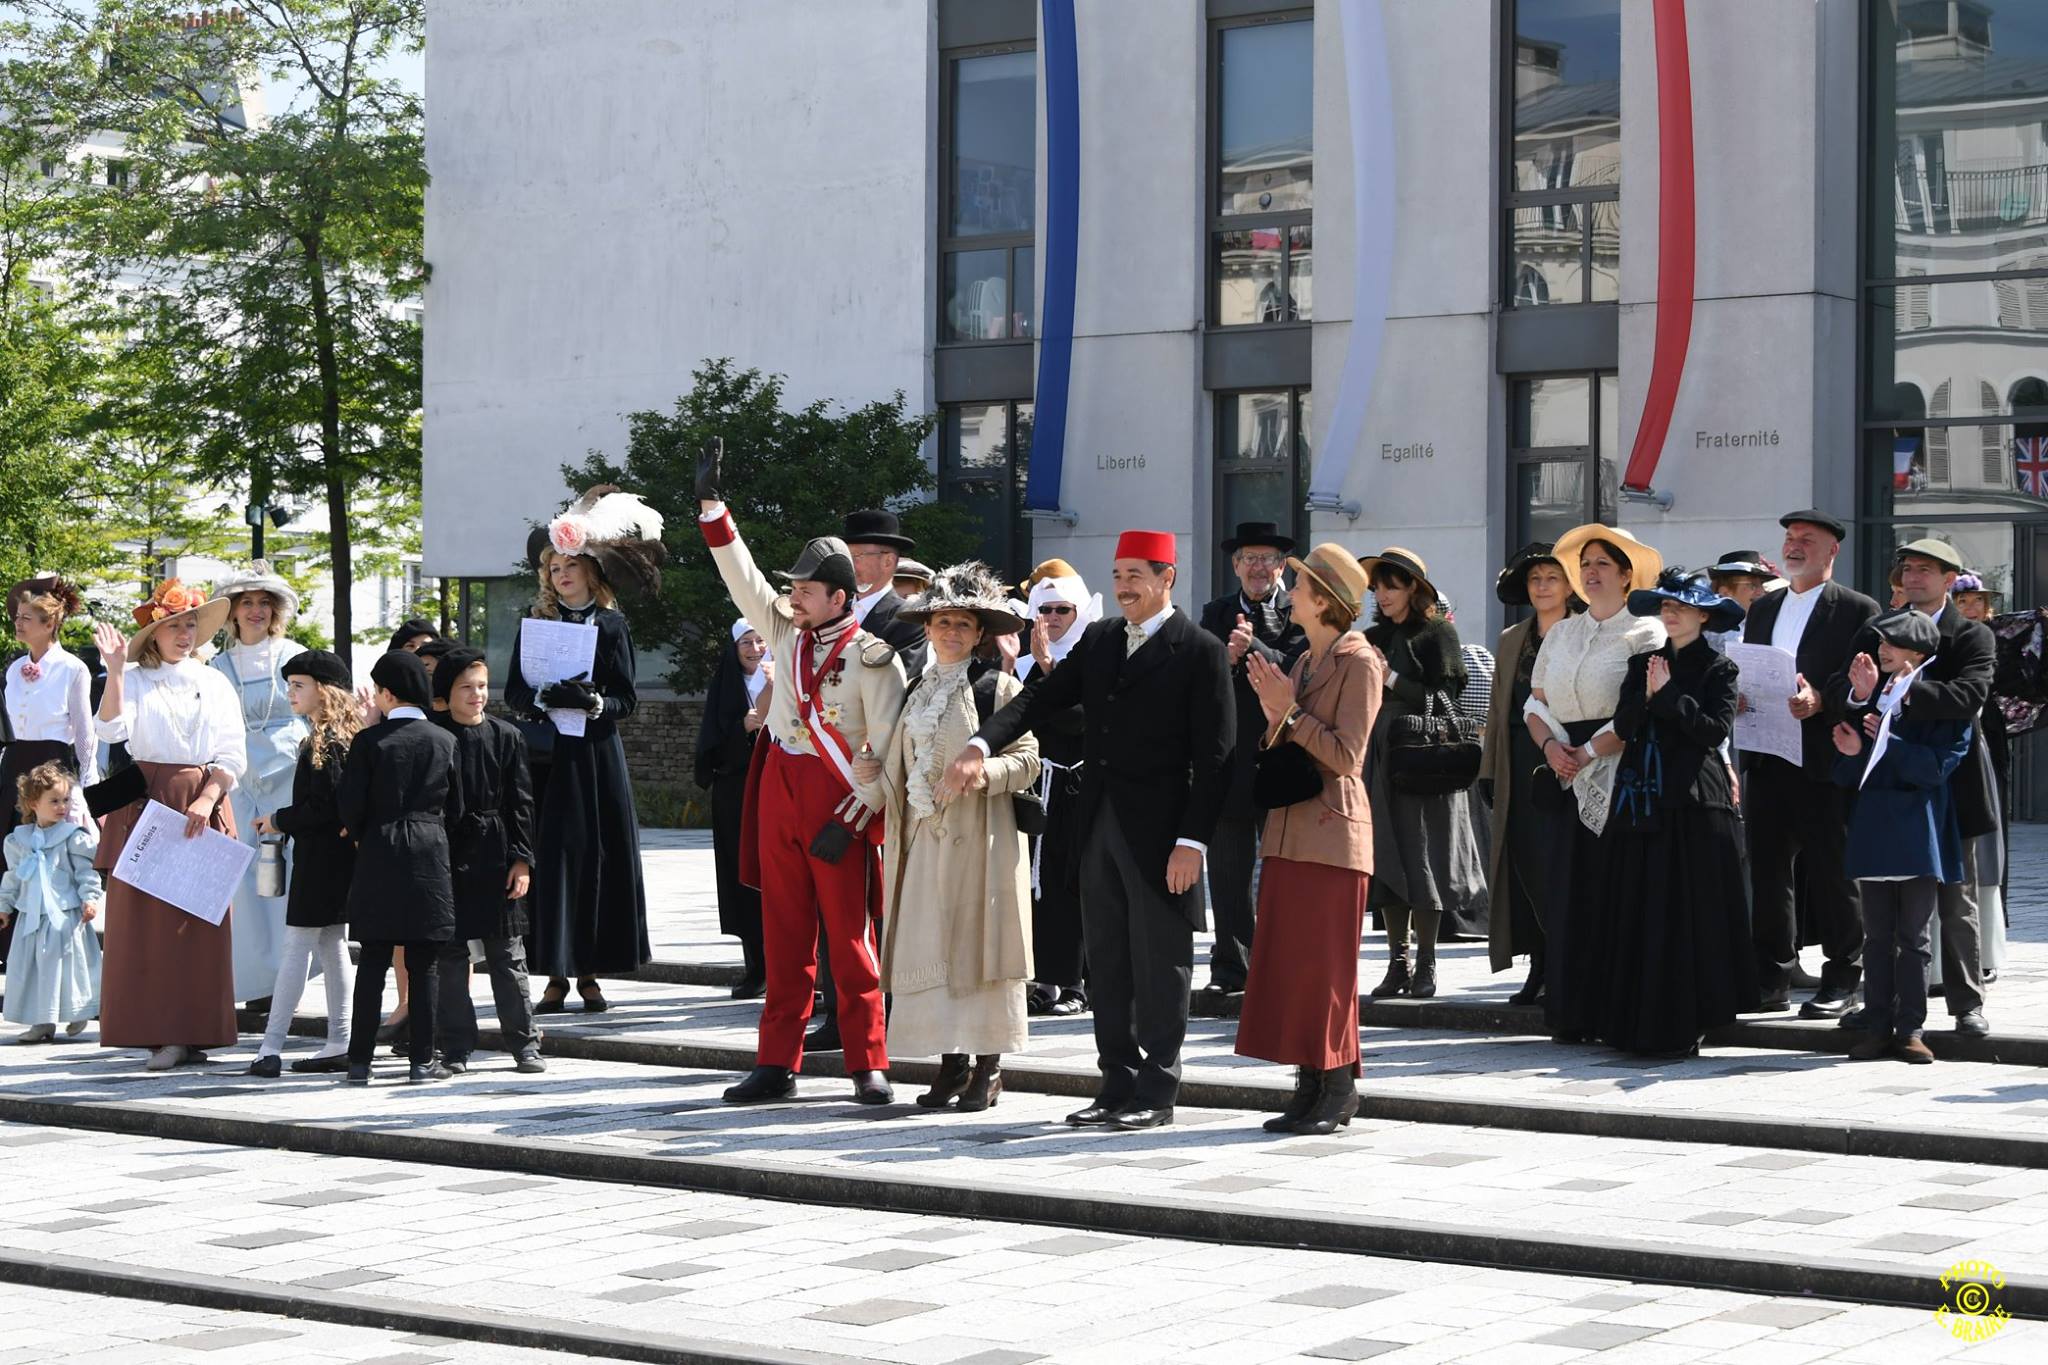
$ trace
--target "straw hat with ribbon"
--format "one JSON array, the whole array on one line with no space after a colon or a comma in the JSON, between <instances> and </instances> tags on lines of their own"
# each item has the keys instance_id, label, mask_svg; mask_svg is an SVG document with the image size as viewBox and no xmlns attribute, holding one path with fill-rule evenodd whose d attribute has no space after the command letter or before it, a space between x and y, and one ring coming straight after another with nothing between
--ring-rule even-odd
<instances>
[{"instance_id":1,"label":"straw hat with ribbon","mask_svg":"<svg viewBox=\"0 0 2048 1365\"><path fill-rule=\"evenodd\" d=\"M139 628L128 642L128 658L139 660L146 642L163 626L189 619L197 623L199 641L203 642L219 632L226 622L232 607L227 597L208 598L204 590L184 584L179 578L169 578L159 584L148 599L133 609L132 616Z\"/></svg>"},{"instance_id":2,"label":"straw hat with ribbon","mask_svg":"<svg viewBox=\"0 0 2048 1365\"><path fill-rule=\"evenodd\" d=\"M1289 557L1287 562L1297 575L1297 588L1304 582L1312 584L1319 596L1345 607L1354 619L1361 613L1369 582L1369 572L1348 550L1332 541L1316 545L1305 557Z\"/></svg>"},{"instance_id":3,"label":"straw hat with ribbon","mask_svg":"<svg viewBox=\"0 0 2048 1365\"><path fill-rule=\"evenodd\" d=\"M1555 542L1553 555L1560 562L1575 593L1583 600L1587 600L1579 563L1581 554L1590 541L1602 541L1616 548L1629 563L1631 587L1647 587L1656 583L1664 568L1663 555L1627 531L1598 523L1590 523L1572 528Z\"/></svg>"},{"instance_id":4,"label":"straw hat with ribbon","mask_svg":"<svg viewBox=\"0 0 2048 1365\"><path fill-rule=\"evenodd\" d=\"M1359 562L1370 583L1377 569L1384 567L1395 569L1413 579L1419 586L1416 611L1420 613L1423 607L1435 601L1439 595L1437 588L1429 578L1426 563L1413 552L1400 547L1390 546L1373 556Z\"/></svg>"}]
</instances>

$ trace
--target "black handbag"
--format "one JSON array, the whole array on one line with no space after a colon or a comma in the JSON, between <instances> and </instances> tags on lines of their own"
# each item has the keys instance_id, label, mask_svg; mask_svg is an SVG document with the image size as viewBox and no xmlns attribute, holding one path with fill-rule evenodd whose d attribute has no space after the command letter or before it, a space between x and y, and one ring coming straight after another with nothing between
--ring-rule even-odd
<instances>
[{"instance_id":1,"label":"black handbag","mask_svg":"<svg viewBox=\"0 0 2048 1365\"><path fill-rule=\"evenodd\" d=\"M1429 694L1423 713L1402 715L1393 720L1387 730L1389 777L1392 788L1405 794L1431 796L1449 794L1468 789L1478 777L1482 760L1482 722L1462 716L1443 692Z\"/></svg>"},{"instance_id":2,"label":"black handbag","mask_svg":"<svg viewBox=\"0 0 2048 1365\"><path fill-rule=\"evenodd\" d=\"M1324 786L1324 777L1320 766L1304 747L1290 740L1259 751L1256 756L1252 784L1252 801L1261 811L1283 808L1313 799L1321 794Z\"/></svg>"}]
</instances>

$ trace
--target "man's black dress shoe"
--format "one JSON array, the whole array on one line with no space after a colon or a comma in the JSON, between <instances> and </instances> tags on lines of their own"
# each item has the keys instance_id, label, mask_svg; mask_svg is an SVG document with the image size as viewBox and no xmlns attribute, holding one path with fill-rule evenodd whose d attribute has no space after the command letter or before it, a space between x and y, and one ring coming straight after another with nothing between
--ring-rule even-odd
<instances>
[{"instance_id":1,"label":"man's black dress shoe","mask_svg":"<svg viewBox=\"0 0 2048 1365\"><path fill-rule=\"evenodd\" d=\"M418 1083L435 1082L451 1078L455 1073L439 1062L410 1064L408 1076L408 1083Z\"/></svg>"},{"instance_id":2,"label":"man's black dress shoe","mask_svg":"<svg viewBox=\"0 0 2048 1365\"><path fill-rule=\"evenodd\" d=\"M1837 1018L1856 1004L1859 992L1853 987L1824 987L1803 1005L1799 1012L1801 1019L1832 1019Z\"/></svg>"},{"instance_id":3,"label":"man's black dress shoe","mask_svg":"<svg viewBox=\"0 0 2048 1365\"><path fill-rule=\"evenodd\" d=\"M843 1046L839 1028L836 1018L828 1018L824 1024L808 1033L804 1040L804 1049L806 1053L829 1053L843 1051Z\"/></svg>"},{"instance_id":4,"label":"man's black dress shoe","mask_svg":"<svg viewBox=\"0 0 2048 1365\"><path fill-rule=\"evenodd\" d=\"M351 1066L345 1053L324 1057L307 1057L294 1060L289 1066L294 1073L326 1073L349 1071Z\"/></svg>"},{"instance_id":5,"label":"man's black dress shoe","mask_svg":"<svg viewBox=\"0 0 2048 1365\"><path fill-rule=\"evenodd\" d=\"M738 1000L754 999L763 997L765 993L765 979L758 977L747 977L734 986L731 991L731 998Z\"/></svg>"},{"instance_id":6,"label":"man's black dress shoe","mask_svg":"<svg viewBox=\"0 0 2048 1365\"><path fill-rule=\"evenodd\" d=\"M1167 1126L1173 1121L1173 1106L1157 1108L1132 1109L1119 1112L1109 1119L1108 1126L1121 1131L1135 1131Z\"/></svg>"},{"instance_id":7,"label":"man's black dress shoe","mask_svg":"<svg viewBox=\"0 0 2048 1365\"><path fill-rule=\"evenodd\" d=\"M724 1091L723 1098L728 1103L749 1103L793 1098L796 1093L795 1077L790 1070L778 1066L757 1065L745 1079Z\"/></svg>"},{"instance_id":8,"label":"man's black dress shoe","mask_svg":"<svg viewBox=\"0 0 2048 1365\"><path fill-rule=\"evenodd\" d=\"M353 1085L369 1085L372 1071L368 1065L360 1064L350 1064L347 1071L347 1083Z\"/></svg>"},{"instance_id":9,"label":"man's black dress shoe","mask_svg":"<svg viewBox=\"0 0 2048 1365\"><path fill-rule=\"evenodd\" d=\"M276 1078L280 1076L282 1068L281 1057L274 1055L260 1055L252 1061L247 1069L247 1074L267 1078Z\"/></svg>"},{"instance_id":10,"label":"man's black dress shoe","mask_svg":"<svg viewBox=\"0 0 2048 1365\"><path fill-rule=\"evenodd\" d=\"M854 1097L858 1103L872 1105L883 1105L893 1102L893 1091L884 1072L880 1071L853 1072Z\"/></svg>"},{"instance_id":11,"label":"man's black dress shoe","mask_svg":"<svg viewBox=\"0 0 2048 1365\"><path fill-rule=\"evenodd\" d=\"M1777 993L1764 995L1741 1013L1778 1013L1788 1011L1792 1008L1788 991L1782 991Z\"/></svg>"},{"instance_id":12,"label":"man's black dress shoe","mask_svg":"<svg viewBox=\"0 0 2048 1365\"><path fill-rule=\"evenodd\" d=\"M1098 1099L1085 1108L1068 1115L1065 1122L1073 1126L1106 1126L1122 1107L1121 1103Z\"/></svg>"}]
</instances>

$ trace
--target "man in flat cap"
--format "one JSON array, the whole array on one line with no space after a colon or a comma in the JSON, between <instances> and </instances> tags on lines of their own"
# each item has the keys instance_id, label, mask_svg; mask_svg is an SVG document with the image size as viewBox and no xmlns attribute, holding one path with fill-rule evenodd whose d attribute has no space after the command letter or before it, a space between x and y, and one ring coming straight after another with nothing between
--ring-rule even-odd
<instances>
[{"instance_id":1,"label":"man in flat cap","mask_svg":"<svg viewBox=\"0 0 2048 1365\"><path fill-rule=\"evenodd\" d=\"M1145 1130L1172 1122L1189 1006L1193 935L1204 919L1200 886L1204 859L1228 789L1228 759L1236 739L1236 710L1225 647L1172 605L1177 542L1171 532L1125 531L1116 546L1112 583L1121 614L1092 624L1066 659L989 718L949 770L941 792L954 795L979 785L985 756L1076 704L1084 714L1080 890L1101 1087L1094 1101L1068 1118L1073 1125Z\"/></svg>"},{"instance_id":2,"label":"man in flat cap","mask_svg":"<svg viewBox=\"0 0 2048 1365\"><path fill-rule=\"evenodd\" d=\"M811 1012L820 919L835 983L845 1067L860 1103L888 1104L885 1017L871 919L877 904L884 795L877 784L859 782L852 764L863 751L883 752L902 707L906 684L901 662L889 644L863 631L853 612L857 572L845 542L835 537L813 538L788 572L789 591L781 595L763 578L739 535L720 493L722 442L713 441L700 456L696 481L702 530L725 584L742 615L762 633L783 670L774 690L767 728L777 742L756 745L741 839L741 878L761 889L766 993L759 1026L756 1068L724 1096L739 1104L792 1097L804 1049L804 1025Z\"/></svg>"},{"instance_id":3,"label":"man in flat cap","mask_svg":"<svg viewBox=\"0 0 2048 1365\"><path fill-rule=\"evenodd\" d=\"M1988 748L1982 733L1981 714L1990 691L1996 664L1996 640L1987 626L1965 617L1949 598L1963 561L1954 545L1929 537L1900 546L1895 557L1895 574L1909 605L1931 617L1939 633L1938 649L1916 677L1903 703L1917 720L1958 720L1972 727L1971 748L1947 780L1963 843L1963 880L1939 886L1938 911L1945 1001L1959 1033L1980 1037L1989 1031L1984 1009L1980 912L1972 841L1999 827L1999 804ZM1849 659L1829 683L1830 702L1846 709L1869 705L1880 680L1875 658L1880 635L1867 626L1854 641Z\"/></svg>"},{"instance_id":4,"label":"man in flat cap","mask_svg":"<svg viewBox=\"0 0 2048 1365\"><path fill-rule=\"evenodd\" d=\"M1822 688L1848 662L1856 636L1879 612L1877 602L1833 580L1834 569L1846 528L1837 518L1816 509L1802 509L1780 518L1785 534L1780 560L1789 585L1761 596L1749 610L1744 627L1744 642L1777 646L1795 657L1797 688L1788 705L1801 724L1801 762L1795 765L1771 754L1744 754L1743 811L1752 876L1753 925L1762 1011L1787 1010L1798 961L1799 929L1796 890L1803 876L1816 939L1826 955L1819 991L1800 1009L1803 1017L1838 1017L1853 1005L1861 981L1862 921L1856 886L1844 873L1848 793L1832 779L1837 755Z\"/></svg>"},{"instance_id":5,"label":"man in flat cap","mask_svg":"<svg viewBox=\"0 0 2048 1365\"><path fill-rule=\"evenodd\" d=\"M1272 521L1238 524L1235 535L1221 543L1239 583L1233 590L1204 605L1199 624L1224 644L1232 670L1238 717L1238 742L1233 751L1229 790L1207 861L1215 934L1206 990L1233 995L1245 989L1254 923L1252 884L1264 816L1251 797L1254 760L1266 727L1261 704L1249 680L1247 658L1255 653L1287 673L1307 647L1306 633L1291 618L1289 596L1282 579L1287 556L1296 546Z\"/></svg>"}]
</instances>

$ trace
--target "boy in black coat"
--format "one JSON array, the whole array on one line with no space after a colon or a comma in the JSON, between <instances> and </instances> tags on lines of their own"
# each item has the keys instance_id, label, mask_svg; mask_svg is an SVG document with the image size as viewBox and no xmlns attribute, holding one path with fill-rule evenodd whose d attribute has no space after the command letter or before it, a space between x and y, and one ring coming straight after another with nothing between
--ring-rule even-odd
<instances>
[{"instance_id":1,"label":"boy in black coat","mask_svg":"<svg viewBox=\"0 0 2048 1365\"><path fill-rule=\"evenodd\" d=\"M381 657L371 671L381 722L361 732L352 746L336 801L342 824L357 841L357 860L348 900L349 921L360 948L347 1079L354 1084L368 1084L385 980L395 948L404 947L411 990L410 1081L442 1080L452 1073L433 1061L437 958L454 931L454 902L447 830L462 820L462 792L454 774L455 740L426 719L431 697L427 671L415 655L394 650Z\"/></svg>"},{"instance_id":2,"label":"boy in black coat","mask_svg":"<svg viewBox=\"0 0 2048 1365\"><path fill-rule=\"evenodd\" d=\"M531 880L533 799L528 774L525 740L516 727L485 712L489 694L489 668L481 651L457 646L441 655L433 674L437 724L455 739L456 784L462 794L462 810L448 819L454 902L454 932L442 950L434 1026L445 1068L463 1072L479 1038L468 978L471 941L482 944L505 1044L522 1074L545 1071L534 1026L523 944L527 923L524 902Z\"/></svg>"}]
</instances>

